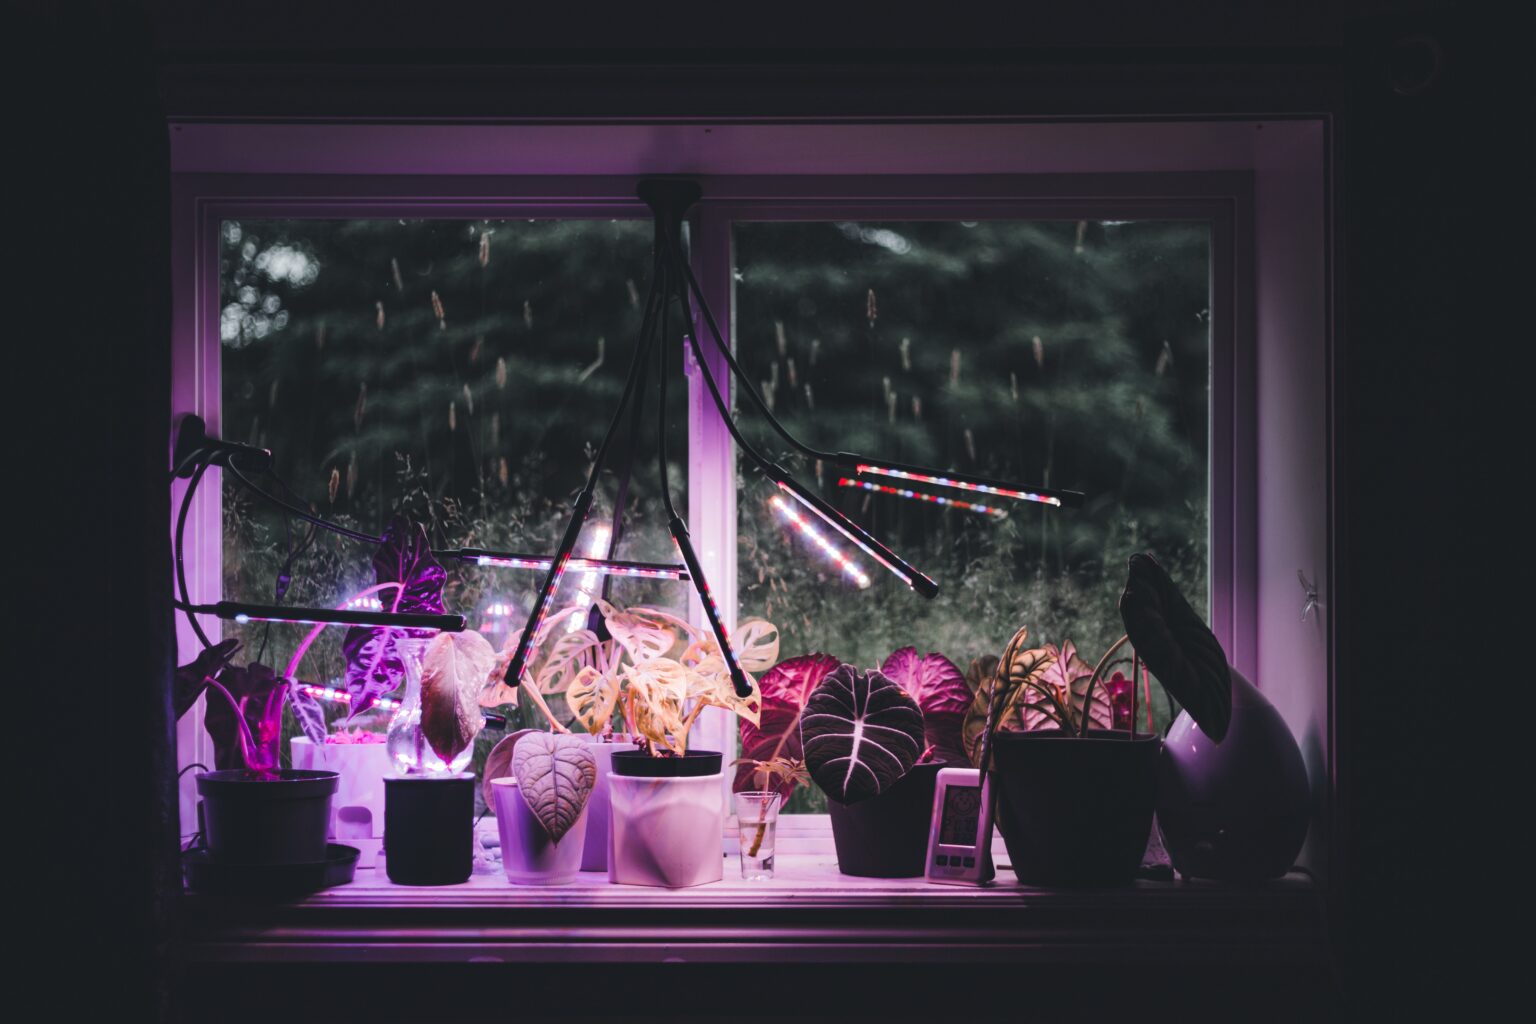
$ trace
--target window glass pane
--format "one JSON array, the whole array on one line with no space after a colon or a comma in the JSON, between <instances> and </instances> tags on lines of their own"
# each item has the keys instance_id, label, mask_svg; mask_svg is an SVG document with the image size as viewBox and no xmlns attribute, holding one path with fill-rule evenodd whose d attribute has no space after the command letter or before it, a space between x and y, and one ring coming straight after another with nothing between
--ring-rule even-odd
<instances>
[{"instance_id":1,"label":"window glass pane","mask_svg":"<svg viewBox=\"0 0 1536 1024\"><path fill-rule=\"evenodd\" d=\"M322 515L376 536L396 510L429 525L433 546L551 553L625 382L649 274L651 227L641 220L228 220L219 229L223 434L273 450L276 473ZM373 582L369 546L323 533L305 548L303 530L226 478L224 489L224 596L267 603L294 547L285 604L329 606ZM445 600L498 646L521 627L542 573L450 563ZM616 557L670 562L676 557L658 508L654 397L639 432L637 471L628 493L626 527ZM301 626L225 625L226 634L242 637L248 656L282 669L301 637ZM687 588L672 583L611 577L611 597L619 602L686 610ZM676 364L668 400L674 501L685 501L686 393ZM309 652L297 674L307 681L330 681L340 676L343 629L329 629ZM613 458L579 551L587 551L611 515L619 458ZM595 583L569 572L558 597L560 608ZM511 712L511 724L533 724L531 707ZM500 736L486 731L482 748Z\"/></svg>"},{"instance_id":2,"label":"window glass pane","mask_svg":"<svg viewBox=\"0 0 1536 1024\"><path fill-rule=\"evenodd\" d=\"M1122 631L1116 606L1130 552L1154 551L1199 609L1208 606L1209 228L1205 223L1157 222L989 221L874 223L742 223L735 225L735 343L742 362L787 428L815 447L1085 492L1085 508L1059 509L937 489L939 493L1004 509L1006 519L841 485L837 467L812 464L790 452L738 398L741 421L763 450L940 584L940 595L928 602L850 545L841 544L873 582L862 592L802 537L792 535L767 504L776 489L743 460L739 499L739 595L741 615L763 615L781 627L783 657L819 650L867 668L904 645L945 654L965 670L979 656L996 655L1021 624L1038 643L1072 641L1091 665ZM824 797L798 789L789 810L822 809ZM1153 693L1158 728L1171 716L1165 696Z\"/></svg>"}]
</instances>

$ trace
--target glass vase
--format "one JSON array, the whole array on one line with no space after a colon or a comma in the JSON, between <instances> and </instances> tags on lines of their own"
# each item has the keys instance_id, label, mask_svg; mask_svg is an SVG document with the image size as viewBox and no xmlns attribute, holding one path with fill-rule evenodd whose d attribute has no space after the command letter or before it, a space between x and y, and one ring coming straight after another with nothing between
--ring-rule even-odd
<instances>
[{"instance_id":1,"label":"glass vase","mask_svg":"<svg viewBox=\"0 0 1536 1024\"><path fill-rule=\"evenodd\" d=\"M421 682L422 658L428 639L402 636L394 641L394 650L403 667L405 690L401 703L390 723L387 736L387 747L390 763L396 775L405 776L450 777L465 771L473 755L473 744L468 746L450 761L445 761L428 743L422 731Z\"/></svg>"},{"instance_id":2,"label":"glass vase","mask_svg":"<svg viewBox=\"0 0 1536 1024\"><path fill-rule=\"evenodd\" d=\"M761 792L741 792L734 794L737 814L741 875L744 880L755 881L773 879L777 821L782 796L776 791Z\"/></svg>"}]
</instances>

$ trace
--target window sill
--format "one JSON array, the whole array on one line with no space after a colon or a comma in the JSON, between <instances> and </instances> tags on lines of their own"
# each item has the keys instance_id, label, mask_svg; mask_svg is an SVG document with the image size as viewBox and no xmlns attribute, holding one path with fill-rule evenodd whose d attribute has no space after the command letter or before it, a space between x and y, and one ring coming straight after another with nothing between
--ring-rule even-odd
<instances>
[{"instance_id":1,"label":"window sill","mask_svg":"<svg viewBox=\"0 0 1536 1024\"><path fill-rule=\"evenodd\" d=\"M1298 874L1261 887L1235 888L1207 882L1139 882L1127 889L1095 891L1042 890L1016 885L1010 871L1000 867L998 882L984 888L937 885L918 879L885 880L844 877L829 854L782 854L773 881L749 883L734 878L734 856L722 882L680 890L611 885L602 873L583 873L573 885L547 888L510 886L501 874L476 874L464 885L428 889L392 885L380 870L360 869L355 882L282 906L235 906L191 893L186 896L188 957L202 963L580 962L871 962L1132 960L1140 962L1317 963L1325 959L1321 893Z\"/></svg>"}]
</instances>

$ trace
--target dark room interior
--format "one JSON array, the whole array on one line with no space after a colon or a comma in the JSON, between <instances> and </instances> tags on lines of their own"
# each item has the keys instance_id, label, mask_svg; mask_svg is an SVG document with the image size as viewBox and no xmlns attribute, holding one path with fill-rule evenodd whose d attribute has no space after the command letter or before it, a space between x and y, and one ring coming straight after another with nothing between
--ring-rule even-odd
<instances>
[{"instance_id":1,"label":"dark room interior","mask_svg":"<svg viewBox=\"0 0 1536 1024\"><path fill-rule=\"evenodd\" d=\"M10 254L12 487L20 571L12 620L34 625L18 708L20 812L12 821L38 1020L331 1020L1338 1020L1492 1016L1484 885L1521 890L1488 779L1515 775L1470 767L1519 729L1519 548L1532 230L1533 14L1529 3L1345 2L1018 5L543 7L470 1L244 4L107 0L10 5L13 194L23 229Z\"/></svg>"}]
</instances>

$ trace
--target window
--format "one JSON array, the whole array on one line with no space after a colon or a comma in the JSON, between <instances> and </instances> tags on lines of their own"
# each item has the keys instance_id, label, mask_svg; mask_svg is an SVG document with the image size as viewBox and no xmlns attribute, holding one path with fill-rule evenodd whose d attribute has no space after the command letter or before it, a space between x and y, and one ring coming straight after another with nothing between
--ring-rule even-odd
<instances>
[{"instance_id":1,"label":"window","mask_svg":"<svg viewBox=\"0 0 1536 1024\"><path fill-rule=\"evenodd\" d=\"M397 510L426 525L434 547L547 553L555 548L574 494L586 480L592 450L622 389L650 265L650 224L631 220L256 219L231 217L218 223L221 410L224 435L273 450L277 476L322 515L373 536ZM331 606L373 583L366 547L321 531L316 537L226 476L223 489L223 596L233 600ZM542 574L450 561L446 599L495 644L522 627ZM616 557L648 562L671 559L655 476L656 418L650 415L635 436L637 469L627 491L625 526ZM285 666L304 632L292 626L224 623L225 636L240 636L250 658ZM687 591L656 581L606 576L612 600L686 612ZM298 667L297 678L339 687L343 630L325 630ZM686 499L687 390L673 387L668 398L675 500ZM588 552L606 538L622 455L611 466L579 547ZM603 592L603 584L572 573L561 592L563 603ZM537 712L527 702L510 712L512 727L534 726ZM499 733L485 732L473 763L477 771ZM344 728L345 708L331 706L332 728ZM290 579L284 594L274 594L275 582ZM290 713L285 739L298 733Z\"/></svg>"},{"instance_id":2,"label":"window","mask_svg":"<svg viewBox=\"0 0 1536 1024\"><path fill-rule=\"evenodd\" d=\"M1130 551L1154 550L1190 595L1205 595L1209 576L1210 228L1197 220L982 220L737 222L733 231L735 349L775 414L791 431L815 447L1084 492L1087 506L1072 511L960 493L973 507L944 507L862 488L834 466L812 465L765 429L757 434L763 450L941 584L938 597L926 602L849 546L871 583L864 591L768 507L773 489L750 464L741 471L737 549L740 610L778 623L785 657L819 650L863 666L878 665L899 647L942 652L962 668L998 650L1022 623L1038 643L1073 641L1090 664L1123 632L1114 609ZM824 795L800 787L786 810L824 810ZM1172 714L1161 696L1152 705L1161 728Z\"/></svg>"},{"instance_id":3,"label":"window","mask_svg":"<svg viewBox=\"0 0 1536 1024\"><path fill-rule=\"evenodd\" d=\"M668 390L670 474L716 594L738 616L763 615L781 627L781 658L820 649L869 666L905 644L944 653L961 666L998 649L1021 622L1043 643L1071 639L1090 657L1120 634L1113 607L1130 550L1157 550L1192 595L1207 594L1216 632L1229 642L1234 624L1232 402L1231 216L1221 199L1043 199L1022 179L1007 202L970 200L956 181L927 182L923 198L871 201L843 182L839 198L794 202L789 179L704 200L692 227L694 261L720 323L729 323L741 362L791 430L816 445L1087 492L1079 511L998 505L1003 517L844 486L835 468L798 463L748 408L738 418L755 442L941 584L940 597L927 603L872 564L868 591L858 592L774 518L756 470L735 460L693 364L675 348L689 385ZM622 189L550 203L503 199L446 202L355 200L339 180L335 199L250 197L200 206L198 247L209 275L198 301L197 373L183 374L178 408L199 409L223 435L272 448L282 481L323 514L373 535L396 509L429 524L433 546L550 552L621 388L650 271L650 225ZM273 600L274 580L289 575L288 604L335 604L372 581L363 548L324 534L307 543L304 531L227 480L200 496L189 545L196 599ZM450 564L449 602L494 641L522 624L540 574ZM670 562L673 553L656 507L654 414L642 419L619 558ZM285 665L299 636L293 626L224 626L266 663ZM688 589L664 582L609 578L616 601L687 610ZM325 683L341 671L341 630L330 630L310 651L297 676ZM593 545L611 514L617 475L607 473L582 547ZM695 745L734 744L735 726L711 712ZM204 752L201 725L183 720L183 764ZM823 811L819 793L799 789L789 811ZM595 584L573 575L562 585L561 605ZM475 766L500 734L484 733ZM1152 707L1163 725L1171 710L1161 698ZM191 814L190 776L184 783L183 817ZM534 724L526 706L508 724Z\"/></svg>"}]
</instances>

